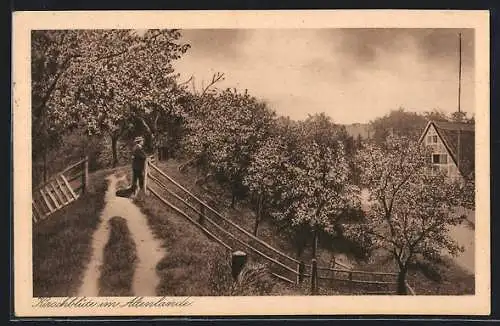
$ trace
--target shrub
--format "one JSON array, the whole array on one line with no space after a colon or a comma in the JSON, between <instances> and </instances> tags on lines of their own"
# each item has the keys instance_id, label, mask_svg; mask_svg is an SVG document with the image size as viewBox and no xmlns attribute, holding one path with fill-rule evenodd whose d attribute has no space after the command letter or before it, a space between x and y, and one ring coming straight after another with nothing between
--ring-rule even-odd
<instances>
[{"instance_id":1,"label":"shrub","mask_svg":"<svg viewBox=\"0 0 500 326\"><path fill-rule=\"evenodd\" d=\"M247 296L270 295L274 288L275 280L272 278L268 267L264 264L249 262L242 269L236 280L232 280L231 265L230 257L222 251L210 259L208 266L210 273L210 286L212 295L223 296Z\"/></svg>"}]
</instances>

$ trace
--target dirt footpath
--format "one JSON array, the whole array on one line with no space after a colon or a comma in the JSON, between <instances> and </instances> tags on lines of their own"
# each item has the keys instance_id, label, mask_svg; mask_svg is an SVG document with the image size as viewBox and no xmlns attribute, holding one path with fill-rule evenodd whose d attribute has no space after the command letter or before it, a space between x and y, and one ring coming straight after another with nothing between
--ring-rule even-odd
<instances>
[{"instance_id":1,"label":"dirt footpath","mask_svg":"<svg viewBox=\"0 0 500 326\"><path fill-rule=\"evenodd\" d=\"M99 295L98 282L100 275L100 269L103 259L103 251L109 237L109 219L115 216L119 216L127 220L128 227L136 246L138 260L133 280L132 291L135 296L156 296L155 290L159 280L156 270L156 264L165 256L165 250L159 240L154 237L147 223L146 217L134 203L128 198L117 197L115 194L118 181L125 180L125 177L117 178L114 174L107 178L108 184L108 188L105 195L105 206L102 212L100 225L93 235L92 245L93 251L92 256L84 275L83 282L78 294L80 296L94 297Z\"/></svg>"}]
</instances>

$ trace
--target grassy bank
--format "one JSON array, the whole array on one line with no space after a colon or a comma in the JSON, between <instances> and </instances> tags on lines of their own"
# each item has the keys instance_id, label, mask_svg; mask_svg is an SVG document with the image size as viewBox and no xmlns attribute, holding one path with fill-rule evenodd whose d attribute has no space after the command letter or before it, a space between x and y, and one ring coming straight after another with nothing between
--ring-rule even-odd
<instances>
[{"instance_id":1,"label":"grassy bank","mask_svg":"<svg viewBox=\"0 0 500 326\"><path fill-rule=\"evenodd\" d=\"M475 276L469 273L454 262L451 258L443 257L443 263L439 266L434 266L435 271L416 269L408 271L407 280L410 285L418 295L470 295L475 293ZM386 272L398 272L392 258L382 253L374 256L370 262L364 263L360 263L355 267L357 268L369 271Z\"/></svg>"},{"instance_id":2,"label":"grassy bank","mask_svg":"<svg viewBox=\"0 0 500 326\"><path fill-rule=\"evenodd\" d=\"M412 286L419 295L475 295L475 277L457 264L449 258L444 258L444 264L438 267L439 279L437 280L433 280L425 276L422 272L416 271L410 272L408 279Z\"/></svg>"},{"instance_id":3,"label":"grassy bank","mask_svg":"<svg viewBox=\"0 0 500 326\"><path fill-rule=\"evenodd\" d=\"M99 282L99 296L132 296L132 284L137 258L135 244L131 236L126 220L121 217L115 216L109 220L110 233L108 241L104 249L103 260Z\"/></svg>"},{"instance_id":4,"label":"grassy bank","mask_svg":"<svg viewBox=\"0 0 500 326\"><path fill-rule=\"evenodd\" d=\"M211 241L200 231L186 220L178 216L154 197L149 196L143 200L136 202L148 219L148 223L156 237L162 240L167 253L155 268L160 278L160 283L157 289L157 295L180 296L199 296L216 295L210 285L211 277L208 265L222 265L227 255L219 245Z\"/></svg>"},{"instance_id":5,"label":"grassy bank","mask_svg":"<svg viewBox=\"0 0 500 326\"><path fill-rule=\"evenodd\" d=\"M233 282L230 264L230 253L217 243L211 240L195 226L162 203L152 195L136 202L148 219L148 223L156 237L162 240L167 254L158 264L156 268L160 279L160 283L157 289L157 296L210 296L296 294L294 290L278 283L274 279L270 279L268 273L262 273L265 267L249 262L242 272L242 276L237 282Z\"/></svg>"},{"instance_id":6,"label":"grassy bank","mask_svg":"<svg viewBox=\"0 0 500 326\"><path fill-rule=\"evenodd\" d=\"M104 194L107 186L105 178L111 171L103 170L90 175L88 190L82 197L39 223L33 225L33 293L34 297L49 296L71 296L75 295L81 283L81 279L92 252L91 244L92 236L100 221L100 214L104 205Z\"/></svg>"}]
</instances>

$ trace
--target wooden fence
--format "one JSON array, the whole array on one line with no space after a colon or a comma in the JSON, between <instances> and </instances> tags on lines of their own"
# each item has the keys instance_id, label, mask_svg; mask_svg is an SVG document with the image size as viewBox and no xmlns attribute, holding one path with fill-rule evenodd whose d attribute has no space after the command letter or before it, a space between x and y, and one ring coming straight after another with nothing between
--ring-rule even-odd
<instances>
[{"instance_id":1,"label":"wooden fence","mask_svg":"<svg viewBox=\"0 0 500 326\"><path fill-rule=\"evenodd\" d=\"M34 223L46 218L52 214L76 200L86 191L88 184L88 156L83 159L71 165L51 178L46 182L35 188L32 193L32 215Z\"/></svg>"},{"instance_id":2,"label":"wooden fence","mask_svg":"<svg viewBox=\"0 0 500 326\"><path fill-rule=\"evenodd\" d=\"M292 284L299 285L305 280L310 280L311 293L316 294L319 288L329 288L342 287L343 283L347 284L349 293L376 294L395 294L397 273L383 273L354 270L343 264L336 262L333 268L317 266L315 260L310 264L306 264L278 250L224 216L200 198L187 189L156 166L153 158L149 158L145 168L145 190L156 197L163 203L196 226L209 237L230 251L240 250L246 252L256 261L265 263L269 266L271 274L282 281ZM413 289L409 293L414 294Z\"/></svg>"}]
</instances>

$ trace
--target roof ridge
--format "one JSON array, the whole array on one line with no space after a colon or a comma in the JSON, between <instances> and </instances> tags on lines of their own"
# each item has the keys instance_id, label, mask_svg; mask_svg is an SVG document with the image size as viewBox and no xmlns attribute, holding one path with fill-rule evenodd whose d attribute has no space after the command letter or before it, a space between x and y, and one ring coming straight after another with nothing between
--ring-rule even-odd
<instances>
[{"instance_id":1,"label":"roof ridge","mask_svg":"<svg viewBox=\"0 0 500 326\"><path fill-rule=\"evenodd\" d=\"M475 123L458 122L444 121L439 121L431 120L432 123L437 127L443 129L459 130L466 131L475 131Z\"/></svg>"}]
</instances>

